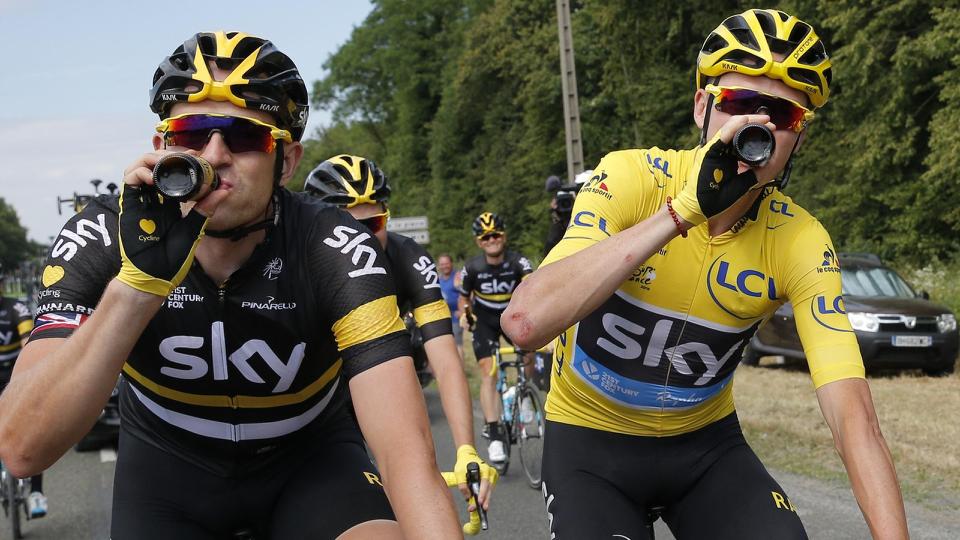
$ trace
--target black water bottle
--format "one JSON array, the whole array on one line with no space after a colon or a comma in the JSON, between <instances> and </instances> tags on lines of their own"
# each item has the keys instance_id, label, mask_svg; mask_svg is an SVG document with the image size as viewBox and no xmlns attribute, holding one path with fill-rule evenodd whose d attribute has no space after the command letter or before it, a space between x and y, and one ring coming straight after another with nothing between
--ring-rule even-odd
<instances>
[{"instance_id":1,"label":"black water bottle","mask_svg":"<svg viewBox=\"0 0 960 540\"><path fill-rule=\"evenodd\" d=\"M732 145L736 159L743 162L752 167L761 167L767 164L775 150L775 139L771 130L764 125L756 124L749 124L740 128L735 134L732 141Z\"/></svg>"},{"instance_id":2,"label":"black water bottle","mask_svg":"<svg viewBox=\"0 0 960 540\"><path fill-rule=\"evenodd\" d=\"M220 182L218 175L211 164L203 158L184 153L171 153L160 158L154 167L153 174L154 183L159 192L166 197L182 202L199 200L218 187Z\"/></svg>"}]
</instances>

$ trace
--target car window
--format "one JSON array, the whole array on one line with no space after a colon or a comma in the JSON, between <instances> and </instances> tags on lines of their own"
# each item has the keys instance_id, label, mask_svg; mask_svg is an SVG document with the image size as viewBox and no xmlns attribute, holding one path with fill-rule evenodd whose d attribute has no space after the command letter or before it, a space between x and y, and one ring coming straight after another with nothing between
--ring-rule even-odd
<instances>
[{"instance_id":1,"label":"car window","mask_svg":"<svg viewBox=\"0 0 960 540\"><path fill-rule=\"evenodd\" d=\"M917 296L910 286L897 274L892 269L881 267L865 267L847 266L842 268L841 274L843 294L859 296L877 296L913 298Z\"/></svg>"}]
</instances>

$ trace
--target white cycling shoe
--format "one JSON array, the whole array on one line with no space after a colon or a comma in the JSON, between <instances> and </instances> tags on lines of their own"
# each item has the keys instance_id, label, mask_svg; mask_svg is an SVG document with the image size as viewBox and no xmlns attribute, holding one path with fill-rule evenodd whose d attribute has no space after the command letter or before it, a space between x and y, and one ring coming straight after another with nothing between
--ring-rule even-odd
<instances>
[{"instance_id":1,"label":"white cycling shoe","mask_svg":"<svg viewBox=\"0 0 960 540\"><path fill-rule=\"evenodd\" d=\"M506 460L506 455L503 442L499 440L491 441L488 447L488 459L492 462L502 462Z\"/></svg>"},{"instance_id":2,"label":"white cycling shoe","mask_svg":"<svg viewBox=\"0 0 960 540\"><path fill-rule=\"evenodd\" d=\"M34 519L44 517L47 513L47 498L42 493L34 491L28 496L27 501L28 510L31 519Z\"/></svg>"}]
</instances>

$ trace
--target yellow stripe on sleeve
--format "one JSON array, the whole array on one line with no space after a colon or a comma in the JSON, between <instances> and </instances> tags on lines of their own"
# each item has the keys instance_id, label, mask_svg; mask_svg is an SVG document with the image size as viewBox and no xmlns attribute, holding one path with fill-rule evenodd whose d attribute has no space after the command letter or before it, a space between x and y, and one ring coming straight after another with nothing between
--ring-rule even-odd
<instances>
[{"instance_id":1,"label":"yellow stripe on sleeve","mask_svg":"<svg viewBox=\"0 0 960 540\"><path fill-rule=\"evenodd\" d=\"M367 303L360 306L351 311L333 324L333 331L338 344L338 350L342 351L352 346L372 340L395 332L402 331L405 327L400 318L395 294L389 295Z\"/></svg>"},{"instance_id":2,"label":"yellow stripe on sleeve","mask_svg":"<svg viewBox=\"0 0 960 540\"><path fill-rule=\"evenodd\" d=\"M449 308L443 299L415 308L413 312L417 326L421 327L429 323L446 318L451 318Z\"/></svg>"}]
</instances>

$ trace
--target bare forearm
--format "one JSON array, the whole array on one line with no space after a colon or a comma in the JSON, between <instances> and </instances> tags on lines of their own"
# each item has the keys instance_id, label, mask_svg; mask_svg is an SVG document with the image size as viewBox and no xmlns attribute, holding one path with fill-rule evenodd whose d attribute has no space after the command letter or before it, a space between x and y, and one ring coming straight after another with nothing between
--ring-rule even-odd
<instances>
[{"instance_id":1,"label":"bare forearm","mask_svg":"<svg viewBox=\"0 0 960 540\"><path fill-rule=\"evenodd\" d=\"M410 357L400 357L370 369L354 377L349 383L359 425L373 453L382 476L384 486L405 537L410 538L455 538L461 534L452 500L437 467L425 405Z\"/></svg>"},{"instance_id":2,"label":"bare forearm","mask_svg":"<svg viewBox=\"0 0 960 540\"><path fill-rule=\"evenodd\" d=\"M664 207L657 213L636 225L577 253L539 269L524 280L514 293L509 305L501 318L501 325L507 335L520 347L530 350L539 348L596 309L614 293L636 268L678 234L677 228ZM582 276L592 276L588 281Z\"/></svg>"},{"instance_id":3,"label":"bare forearm","mask_svg":"<svg viewBox=\"0 0 960 540\"><path fill-rule=\"evenodd\" d=\"M472 403L466 379L453 336L448 334L436 337L426 342L425 347L430 365L433 370L437 380L443 409L452 433L456 449L465 444L474 445Z\"/></svg>"},{"instance_id":4,"label":"bare forearm","mask_svg":"<svg viewBox=\"0 0 960 540\"><path fill-rule=\"evenodd\" d=\"M18 362L10 384L0 400L0 457L18 475L34 474L50 466L84 435L99 415L116 383L120 369L141 332L163 302L161 298L137 291L114 280L108 287L95 312L69 339L36 340L25 349Z\"/></svg>"},{"instance_id":5,"label":"bare forearm","mask_svg":"<svg viewBox=\"0 0 960 540\"><path fill-rule=\"evenodd\" d=\"M905 511L893 461L884 438L878 429L848 428L838 444L838 449L847 471L854 494L874 538L895 539L908 539Z\"/></svg>"}]
</instances>

